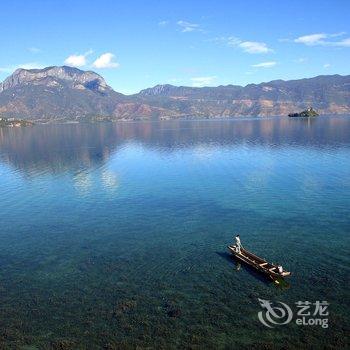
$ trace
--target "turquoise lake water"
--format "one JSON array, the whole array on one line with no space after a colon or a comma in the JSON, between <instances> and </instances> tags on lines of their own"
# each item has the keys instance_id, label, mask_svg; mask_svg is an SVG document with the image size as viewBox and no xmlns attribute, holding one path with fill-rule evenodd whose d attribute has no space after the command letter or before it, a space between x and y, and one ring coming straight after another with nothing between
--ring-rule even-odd
<instances>
[{"instance_id":1,"label":"turquoise lake water","mask_svg":"<svg viewBox=\"0 0 350 350\"><path fill-rule=\"evenodd\" d=\"M299 118L250 118L216 121L177 121L36 126L31 128L0 128L0 348L27 349L239 349L334 349L345 348L349 341L350 159L350 116L322 116L311 120ZM259 322L258 314L262 309L257 298L287 303L295 314L297 301L328 301L329 327L297 325L295 321L269 329ZM293 273L286 284L278 286L233 260L227 252L227 246L238 232L245 247L270 261L280 263Z\"/></svg>"}]
</instances>

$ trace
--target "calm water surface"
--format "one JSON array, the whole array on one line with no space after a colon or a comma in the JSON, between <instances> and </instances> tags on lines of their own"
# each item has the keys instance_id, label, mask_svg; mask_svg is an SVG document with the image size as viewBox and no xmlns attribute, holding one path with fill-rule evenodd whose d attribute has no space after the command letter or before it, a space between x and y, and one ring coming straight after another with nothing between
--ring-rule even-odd
<instances>
[{"instance_id":1,"label":"calm water surface","mask_svg":"<svg viewBox=\"0 0 350 350\"><path fill-rule=\"evenodd\" d=\"M112 349L157 348L226 349L335 348L346 348L349 322L350 136L350 116L338 117L320 117L314 120L279 118L214 121L175 121L109 124L37 126L30 128L0 130L0 347L14 349ZM259 322L257 315L261 308L257 298L286 302L295 311L297 301L329 301L329 329L318 326L298 326L294 323L269 329ZM293 272L289 286L278 287L243 266L239 268L227 253L226 247L239 231L244 246L269 260L280 263Z\"/></svg>"}]
</instances>

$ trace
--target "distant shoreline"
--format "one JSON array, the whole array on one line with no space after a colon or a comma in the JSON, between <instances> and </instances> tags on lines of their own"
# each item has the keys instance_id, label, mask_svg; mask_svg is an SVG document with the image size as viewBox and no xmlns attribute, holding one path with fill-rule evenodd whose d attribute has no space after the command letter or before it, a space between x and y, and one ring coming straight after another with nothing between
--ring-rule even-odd
<instances>
[{"instance_id":1,"label":"distant shoreline","mask_svg":"<svg viewBox=\"0 0 350 350\"><path fill-rule=\"evenodd\" d=\"M247 115L242 116L233 116L227 117L223 116L217 117L192 117L170 118L145 118L123 119L115 119L91 120L81 119L83 120L62 120L64 119L57 120L53 120L33 119L29 121L33 121L32 125L73 125L109 123L126 123L149 122L157 122L180 121L226 121L231 120L258 119L263 119L282 118L287 120L290 119L287 115L275 115L267 116ZM323 114L318 117L343 117L350 116L350 114ZM296 119L306 119L304 118L293 118Z\"/></svg>"},{"instance_id":2,"label":"distant shoreline","mask_svg":"<svg viewBox=\"0 0 350 350\"><path fill-rule=\"evenodd\" d=\"M34 122L30 120L25 120L21 119L11 118L0 117L0 128L3 127L11 127L9 128L16 127L24 127L33 126L34 124Z\"/></svg>"}]
</instances>

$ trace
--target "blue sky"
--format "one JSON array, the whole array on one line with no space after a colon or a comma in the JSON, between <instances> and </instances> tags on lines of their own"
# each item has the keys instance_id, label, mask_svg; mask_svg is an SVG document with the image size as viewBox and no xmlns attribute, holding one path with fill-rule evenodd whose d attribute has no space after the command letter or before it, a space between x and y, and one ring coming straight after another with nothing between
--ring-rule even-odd
<instances>
[{"instance_id":1,"label":"blue sky","mask_svg":"<svg viewBox=\"0 0 350 350\"><path fill-rule=\"evenodd\" d=\"M295 79L325 74L350 74L350 1L345 0L321 1L278 1L256 0L232 1L128 1L34 0L30 1L2 0L0 8L1 37L0 80L4 79L17 67L31 68L55 65L74 65L85 70L93 70L102 75L115 90L125 93L134 93L144 88L166 83L193 86L212 86L232 84L244 85L277 79Z\"/></svg>"}]
</instances>

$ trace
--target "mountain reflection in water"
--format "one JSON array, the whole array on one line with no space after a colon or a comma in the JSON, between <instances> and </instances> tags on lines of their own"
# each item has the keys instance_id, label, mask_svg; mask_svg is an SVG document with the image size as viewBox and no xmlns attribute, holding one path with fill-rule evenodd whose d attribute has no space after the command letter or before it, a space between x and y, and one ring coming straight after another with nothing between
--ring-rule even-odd
<instances>
[{"instance_id":1,"label":"mountain reflection in water","mask_svg":"<svg viewBox=\"0 0 350 350\"><path fill-rule=\"evenodd\" d=\"M282 117L273 118L246 118L229 120L193 121L177 120L173 121L153 122L82 124L52 125L40 125L30 128L0 128L0 160L11 165L28 176L34 176L43 172L60 173L69 170L77 171L93 167L97 167L108 160L112 154L117 154L127 144L140 144L144 147L156 150L160 152L171 152L181 149L208 148L217 146L233 148L243 144L271 147L296 147L306 145L314 147L321 147L332 143L332 148L349 140L346 117L321 117L313 119L293 119Z\"/></svg>"}]
</instances>

